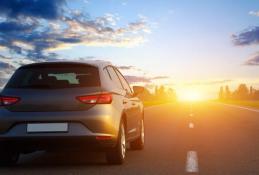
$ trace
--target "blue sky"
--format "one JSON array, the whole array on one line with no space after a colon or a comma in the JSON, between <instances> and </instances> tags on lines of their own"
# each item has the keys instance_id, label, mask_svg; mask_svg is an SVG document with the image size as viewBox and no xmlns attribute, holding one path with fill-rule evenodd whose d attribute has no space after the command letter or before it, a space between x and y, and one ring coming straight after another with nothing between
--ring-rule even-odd
<instances>
[{"instance_id":1,"label":"blue sky","mask_svg":"<svg viewBox=\"0 0 259 175\"><path fill-rule=\"evenodd\" d=\"M52 58L79 59L77 58L107 60L119 66L132 66L131 69L121 70L126 74L151 80L147 82L141 82L150 87L159 84L165 84L181 92L191 88L201 90L207 97L215 95L220 86L228 84L233 87L242 82L259 88L259 47L259 2L255 0L219 0L215 1L201 0L165 0L161 1L145 0L68 0L46 1L44 5L41 1L19 0L3 0L0 4L0 53L4 58L0 58L1 62L16 66L23 63L48 60ZM2 73L2 79L6 80L11 71ZM21 28L17 29L20 19L26 19ZM16 32L9 32L16 27ZM2 72L8 69L2 67ZM162 77L161 79L153 77Z\"/></svg>"}]
</instances>

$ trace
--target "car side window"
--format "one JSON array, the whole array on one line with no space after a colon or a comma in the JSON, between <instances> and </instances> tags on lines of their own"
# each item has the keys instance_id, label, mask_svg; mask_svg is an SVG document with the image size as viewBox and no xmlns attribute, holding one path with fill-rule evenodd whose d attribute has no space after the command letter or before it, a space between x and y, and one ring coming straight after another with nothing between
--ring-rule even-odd
<instances>
[{"instance_id":1,"label":"car side window","mask_svg":"<svg viewBox=\"0 0 259 175\"><path fill-rule=\"evenodd\" d=\"M126 91L127 89L127 92L132 94L132 89L131 89L129 84L121 73L118 69L114 68L119 78L122 83L123 86Z\"/></svg>"},{"instance_id":2,"label":"car side window","mask_svg":"<svg viewBox=\"0 0 259 175\"><path fill-rule=\"evenodd\" d=\"M117 75L113 68L110 66L109 66L106 68L111 79L116 85L118 88L123 89L124 89L120 81L120 80Z\"/></svg>"}]
</instances>

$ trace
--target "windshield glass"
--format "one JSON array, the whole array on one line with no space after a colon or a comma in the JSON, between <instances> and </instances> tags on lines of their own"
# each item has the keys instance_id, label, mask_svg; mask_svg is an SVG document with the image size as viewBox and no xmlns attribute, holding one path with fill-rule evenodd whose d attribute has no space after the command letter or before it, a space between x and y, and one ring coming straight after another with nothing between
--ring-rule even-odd
<instances>
[{"instance_id":1,"label":"windshield glass","mask_svg":"<svg viewBox=\"0 0 259 175\"><path fill-rule=\"evenodd\" d=\"M73 65L63 65L61 66L56 65L52 66L35 66L18 69L5 88L28 88L53 89L68 88L89 87L93 87L100 86L99 74L97 68L91 66Z\"/></svg>"}]
</instances>

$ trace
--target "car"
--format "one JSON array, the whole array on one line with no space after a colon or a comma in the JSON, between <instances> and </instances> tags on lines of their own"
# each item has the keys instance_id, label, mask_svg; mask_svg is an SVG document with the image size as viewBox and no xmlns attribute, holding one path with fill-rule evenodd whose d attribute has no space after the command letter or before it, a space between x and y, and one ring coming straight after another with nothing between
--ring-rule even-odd
<instances>
[{"instance_id":1,"label":"car","mask_svg":"<svg viewBox=\"0 0 259 175\"><path fill-rule=\"evenodd\" d=\"M16 70L0 94L0 165L6 165L15 164L19 158L20 153L29 153L40 150L53 151L73 150L88 151L95 150L105 152L107 162L111 164L122 164L126 156L127 144L132 149L138 149L140 150L144 148L144 108L142 103L137 96L145 89L140 86L134 86L133 91L128 82L116 67L108 63L100 61L92 62L50 62L34 63L22 66Z\"/></svg>"}]
</instances>

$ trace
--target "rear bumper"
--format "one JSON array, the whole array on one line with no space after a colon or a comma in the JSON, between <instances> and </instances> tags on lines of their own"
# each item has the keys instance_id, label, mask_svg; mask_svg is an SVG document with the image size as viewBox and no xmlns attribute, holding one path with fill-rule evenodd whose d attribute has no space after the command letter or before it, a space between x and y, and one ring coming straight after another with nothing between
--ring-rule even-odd
<instances>
[{"instance_id":1,"label":"rear bumper","mask_svg":"<svg viewBox=\"0 0 259 175\"><path fill-rule=\"evenodd\" d=\"M53 112L11 112L4 108L0 108L0 135L7 133L15 126L19 124L28 123L45 123L53 122L57 123L61 122L76 123L80 123L83 125L93 133L102 133L114 135L118 134L119 127L121 115L122 111L117 108L111 104L103 105L97 105L90 109L85 111L75 111Z\"/></svg>"},{"instance_id":2,"label":"rear bumper","mask_svg":"<svg viewBox=\"0 0 259 175\"><path fill-rule=\"evenodd\" d=\"M106 105L97 105L86 111L75 111L53 112L11 112L4 108L0 108L0 143L17 150L22 150L59 149L77 149L82 148L86 150L89 149L104 149L113 147L116 145L122 111L116 108L111 103ZM65 123L64 122L69 124L68 132L60 133L27 133L27 124L30 123ZM112 139L100 140L96 139L97 136L110 136Z\"/></svg>"},{"instance_id":3,"label":"rear bumper","mask_svg":"<svg viewBox=\"0 0 259 175\"><path fill-rule=\"evenodd\" d=\"M117 139L115 135L100 133L93 133L82 124L80 123L69 123L69 128L68 132L60 133L27 133L27 124L18 124L13 127L6 133L0 135L0 144L8 148L24 152L28 152L38 150L60 150L73 149L78 150L76 149L91 150L104 150L109 149L115 146L117 142L116 141ZM100 140L100 136L102 139L102 135L104 139Z\"/></svg>"}]
</instances>

